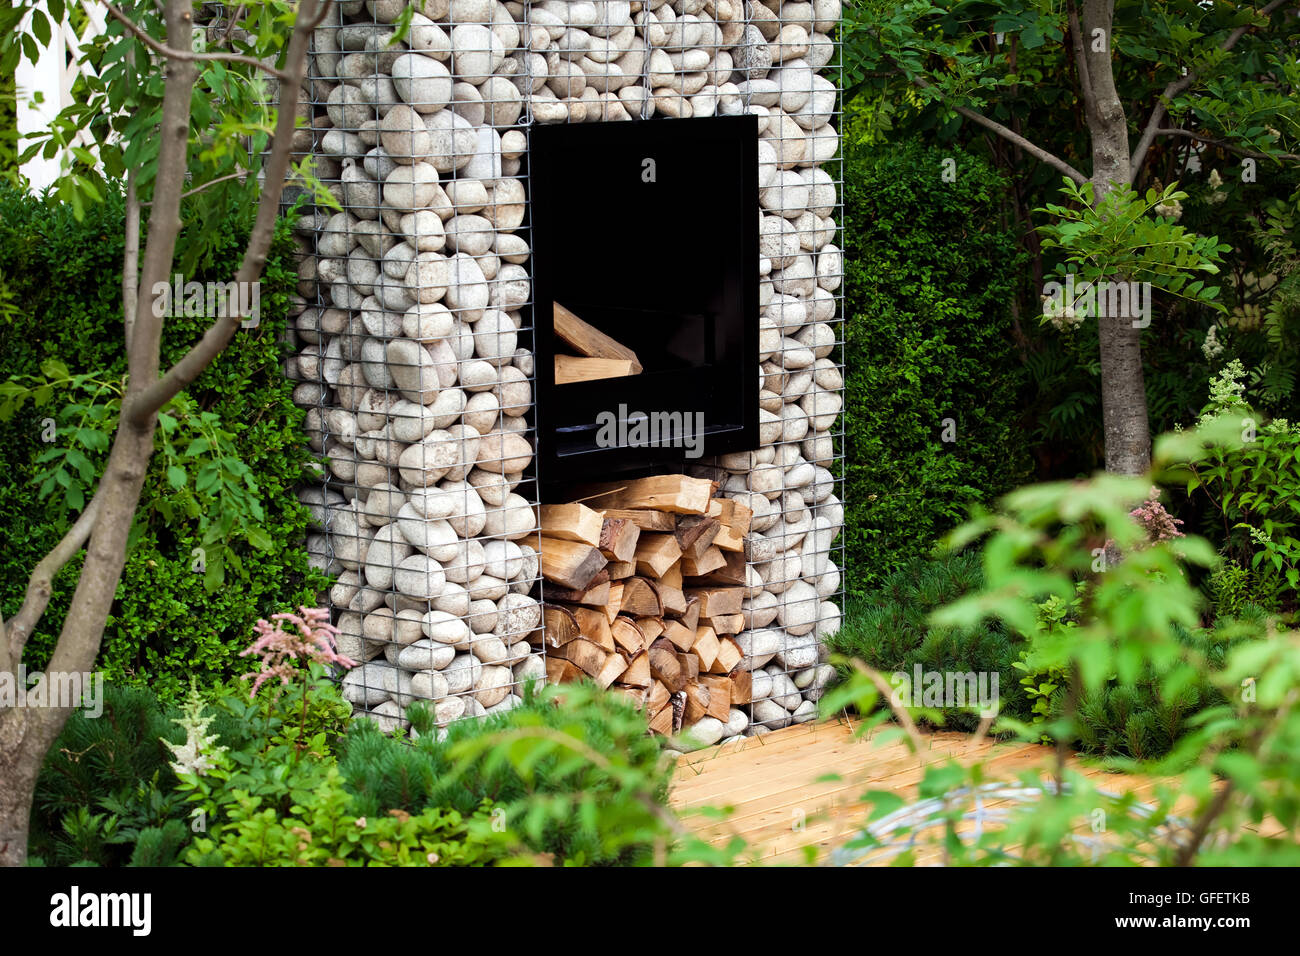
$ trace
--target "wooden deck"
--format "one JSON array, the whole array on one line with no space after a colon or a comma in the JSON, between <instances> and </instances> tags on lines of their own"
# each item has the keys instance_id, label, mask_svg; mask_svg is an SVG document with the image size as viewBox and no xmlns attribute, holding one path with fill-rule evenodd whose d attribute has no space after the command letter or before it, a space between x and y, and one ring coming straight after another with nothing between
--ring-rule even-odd
<instances>
[{"instance_id":1,"label":"wooden deck","mask_svg":"<svg viewBox=\"0 0 1300 956\"><path fill-rule=\"evenodd\" d=\"M684 822L714 842L724 842L735 833L743 836L764 864L823 862L830 848L842 843L859 828L868 809L858 799L867 790L889 790L908 800L915 800L926 762L952 757L963 763L983 758L991 779L1012 782L1026 769L1051 766L1056 756L1050 748L1031 744L1002 744L986 739L977 743L962 733L927 734L930 750L921 758L900 741L885 743L854 737L851 725L843 718L830 722L798 725L768 734L686 755L678 761L671 798L672 807L685 812ZM1151 793L1155 780L1114 774L1072 760L1072 768L1090 777L1105 776L1108 789L1134 791L1139 797ZM734 812L723 821L688 812L692 807L734 807ZM918 864L939 862L924 851L917 856Z\"/></svg>"}]
</instances>

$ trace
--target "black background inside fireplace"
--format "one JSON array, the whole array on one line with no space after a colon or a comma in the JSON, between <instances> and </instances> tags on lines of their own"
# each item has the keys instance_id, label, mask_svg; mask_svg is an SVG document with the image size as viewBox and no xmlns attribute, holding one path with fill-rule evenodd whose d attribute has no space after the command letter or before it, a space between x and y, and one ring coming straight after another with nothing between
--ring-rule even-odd
<instances>
[{"instance_id":1,"label":"black background inside fireplace","mask_svg":"<svg viewBox=\"0 0 1300 956\"><path fill-rule=\"evenodd\" d=\"M703 456L745 449L758 445L758 244L757 117L744 116L531 127L529 147L538 440L538 476L544 487L671 470L690 460L685 448L599 447L596 442L601 412L660 413L704 414ZM643 374L556 385L553 356L576 353L553 333L553 300L636 352Z\"/></svg>"}]
</instances>

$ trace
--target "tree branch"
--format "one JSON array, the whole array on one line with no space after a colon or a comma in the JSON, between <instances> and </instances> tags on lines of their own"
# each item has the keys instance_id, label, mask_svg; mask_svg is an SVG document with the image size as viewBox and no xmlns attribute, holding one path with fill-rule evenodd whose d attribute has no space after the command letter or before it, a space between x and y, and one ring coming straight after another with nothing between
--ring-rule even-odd
<instances>
[{"instance_id":1,"label":"tree branch","mask_svg":"<svg viewBox=\"0 0 1300 956\"><path fill-rule=\"evenodd\" d=\"M1070 1L1068 9L1068 18L1071 35L1071 43L1086 111L1091 118L1097 116L1097 103L1095 93L1092 87L1090 72L1085 51L1079 17L1075 4Z\"/></svg>"},{"instance_id":2,"label":"tree branch","mask_svg":"<svg viewBox=\"0 0 1300 956\"><path fill-rule=\"evenodd\" d=\"M302 0L286 58L291 72L279 92L278 114L271 152L265 167L264 183L255 220L243 260L235 278L236 283L255 282L261 276L273 237L284 183L290 164L292 135L296 126L295 104L307 71L306 53L314 23L320 21L315 0ZM234 314L215 318L200 340L169 371L124 403L122 419L138 425L147 421L178 393L195 380L207 365L227 346L244 316Z\"/></svg>"},{"instance_id":3,"label":"tree branch","mask_svg":"<svg viewBox=\"0 0 1300 956\"><path fill-rule=\"evenodd\" d=\"M124 330L126 349L130 352L133 337L139 293L139 241L141 205L136 188L136 171L133 167L128 173L126 193L124 251L122 290L124 317Z\"/></svg>"},{"instance_id":4,"label":"tree branch","mask_svg":"<svg viewBox=\"0 0 1300 956\"><path fill-rule=\"evenodd\" d=\"M1192 140L1221 148L1250 158L1300 161L1300 155L1288 153L1269 154L1247 149L1230 142L1207 137L1188 130L1173 128L1163 128L1156 130L1156 136L1173 136L1187 138Z\"/></svg>"},{"instance_id":5,"label":"tree branch","mask_svg":"<svg viewBox=\"0 0 1300 956\"><path fill-rule=\"evenodd\" d=\"M1136 181L1151 146L1161 129L1161 125L1168 114L1168 105L1176 97L1190 88L1197 78L1196 71L1188 70L1184 75L1170 82L1165 88L1154 107L1131 158L1131 184ZM1252 22L1234 29L1220 46L1220 51L1229 52L1245 34L1255 27ZM1272 0L1258 11L1259 15L1266 18L1292 0Z\"/></svg>"},{"instance_id":6,"label":"tree branch","mask_svg":"<svg viewBox=\"0 0 1300 956\"><path fill-rule=\"evenodd\" d=\"M105 6L113 17L121 22L126 28L149 48L169 59L185 62L233 62L246 64L262 70L283 82L287 80L287 75L282 71L251 56L232 53L198 53L187 50L176 49L158 41L141 28L109 0L103 0Z\"/></svg>"},{"instance_id":7,"label":"tree branch","mask_svg":"<svg viewBox=\"0 0 1300 956\"><path fill-rule=\"evenodd\" d=\"M23 603L18 612L4 628L9 658L14 663L20 660L26 642L49 602L52 591L52 580L82 547L90 535L99 514L101 498L97 492L79 517L50 552L40 561L30 576Z\"/></svg>"},{"instance_id":8,"label":"tree branch","mask_svg":"<svg viewBox=\"0 0 1300 956\"><path fill-rule=\"evenodd\" d=\"M1068 163L1043 149L1007 127L967 107L958 106L953 109L960 115L992 131L1017 146L1037 159L1053 167L1079 185L1087 183L1089 179ZM921 89L931 89L933 84L918 75L910 80Z\"/></svg>"}]
</instances>

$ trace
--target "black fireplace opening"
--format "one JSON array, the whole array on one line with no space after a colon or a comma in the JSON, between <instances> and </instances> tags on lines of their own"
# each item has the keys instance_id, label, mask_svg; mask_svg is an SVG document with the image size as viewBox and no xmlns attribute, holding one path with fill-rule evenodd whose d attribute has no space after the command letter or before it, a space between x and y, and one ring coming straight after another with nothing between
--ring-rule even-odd
<instances>
[{"instance_id":1,"label":"black fireplace opening","mask_svg":"<svg viewBox=\"0 0 1300 956\"><path fill-rule=\"evenodd\" d=\"M529 147L539 479L546 486L675 470L693 459L758 446L758 117L746 115L531 127Z\"/></svg>"}]
</instances>

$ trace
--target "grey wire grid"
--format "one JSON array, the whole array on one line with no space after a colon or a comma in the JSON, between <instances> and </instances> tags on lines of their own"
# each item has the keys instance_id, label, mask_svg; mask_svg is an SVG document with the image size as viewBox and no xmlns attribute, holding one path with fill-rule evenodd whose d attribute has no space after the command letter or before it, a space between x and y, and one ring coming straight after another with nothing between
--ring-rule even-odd
<instances>
[{"instance_id":1,"label":"grey wire grid","mask_svg":"<svg viewBox=\"0 0 1300 956\"><path fill-rule=\"evenodd\" d=\"M843 524L843 164L838 151L842 66L831 26L839 17L839 1L650 0L644 4L425 0L404 44L385 45L405 0L337 3L314 36L310 80L297 107L310 125L294 139L297 158L313 157L317 172L344 212L318 205L299 223L302 307L294 329L300 350L288 363L313 449L322 456L321 483L302 492L318 527L308 542L313 564L339 577L329 594L344 652L366 662L344 678L344 694L388 730L406 726L405 705L430 700L439 724L516 705L524 682L545 675L544 652L525 640L540 624L533 365L531 352L528 195L523 159L534 123L617 121L749 111L761 116L761 448L715 461L711 476L755 510L742 647L762 699L734 713L726 733L760 733L810 718L830 671L821 640L839 626L844 558Z\"/></svg>"}]
</instances>

